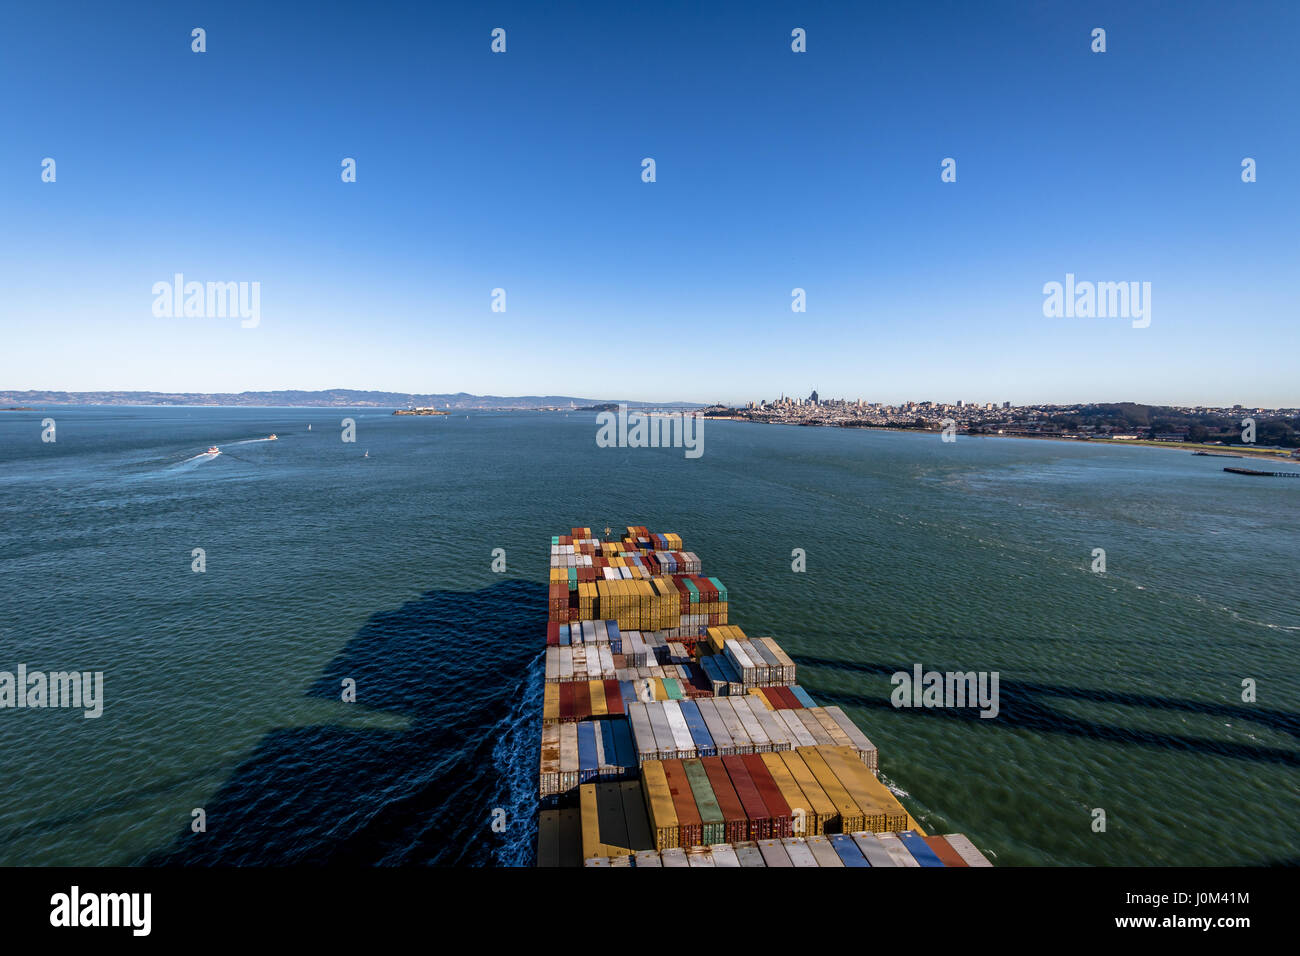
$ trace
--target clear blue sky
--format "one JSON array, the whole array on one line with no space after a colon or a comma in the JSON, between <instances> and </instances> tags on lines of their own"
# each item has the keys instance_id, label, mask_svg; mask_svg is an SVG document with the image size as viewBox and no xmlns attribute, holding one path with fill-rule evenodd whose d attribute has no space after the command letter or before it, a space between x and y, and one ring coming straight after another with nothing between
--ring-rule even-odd
<instances>
[{"instance_id":1,"label":"clear blue sky","mask_svg":"<svg viewBox=\"0 0 1300 956\"><path fill-rule=\"evenodd\" d=\"M789 393L893 399L1298 404L1300 232L1300 3L1266 3L545 3L55 3L7 3L0 14L0 342L0 388L219 390L340 387L734 402ZM1126 319L1044 319L1042 285L1071 273L1089 280L1152 283L1152 325L1134 330ZM178 272L195 281L260 281L261 322L153 317L151 285ZM491 28L507 29L507 54L489 52ZM807 29L808 53L790 52L791 28ZM190 28L207 29L207 53L191 53ZM340 182L340 161L357 158L358 183ZM791 288L807 289L808 312L791 313ZM1240 161L1256 158L1259 182L1241 183ZM1107 53L1090 52L1092 27L1107 29ZM942 158L957 159L957 183L940 183ZM508 312L489 311L492 288L506 288ZM658 182L642 183L640 161L655 157ZM57 183L39 180L45 156L57 160Z\"/></svg>"}]
</instances>

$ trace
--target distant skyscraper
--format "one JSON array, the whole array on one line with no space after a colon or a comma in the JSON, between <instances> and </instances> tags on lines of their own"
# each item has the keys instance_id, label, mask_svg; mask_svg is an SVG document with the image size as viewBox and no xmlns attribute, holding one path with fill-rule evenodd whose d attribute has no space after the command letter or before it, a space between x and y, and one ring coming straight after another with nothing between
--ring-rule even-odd
<instances>
[{"instance_id":1,"label":"distant skyscraper","mask_svg":"<svg viewBox=\"0 0 1300 956\"><path fill-rule=\"evenodd\" d=\"M818 404L818 392L814 389L811 393L809 400L810 404Z\"/></svg>"}]
</instances>

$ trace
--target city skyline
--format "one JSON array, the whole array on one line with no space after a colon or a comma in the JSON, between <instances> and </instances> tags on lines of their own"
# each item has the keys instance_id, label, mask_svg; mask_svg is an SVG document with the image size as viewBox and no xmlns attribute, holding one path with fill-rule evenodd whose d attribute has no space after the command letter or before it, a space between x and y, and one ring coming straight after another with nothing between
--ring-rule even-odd
<instances>
[{"instance_id":1,"label":"city skyline","mask_svg":"<svg viewBox=\"0 0 1300 956\"><path fill-rule=\"evenodd\" d=\"M235 392L211 392L117 389L93 390L35 389L0 389L0 404L29 401L54 405L92 404L96 405L191 404L195 406L220 405L235 406L247 403L229 401L234 398L312 396L318 400L298 407L349 407L337 393L348 392L361 396L354 407L369 405L387 406L448 398L480 401L479 407L490 409L494 400L505 403L528 399L540 407L558 407L545 404L542 399L591 404L629 402L641 405L691 405L733 408L775 406L783 402L798 406L814 404L829 406L842 404L863 407L898 409L920 407L990 410L1054 409L1108 405L1130 405L1179 409L1289 411L1300 410L1300 404L1278 405L1244 402L1219 403L1197 402L1193 403L1147 402L1124 398L1049 402L942 398L877 399L842 396L818 396L816 388L807 396L777 392L773 398L754 397L735 400L704 402L673 398L635 399L625 397L561 395L557 393L490 395L467 392L401 392L384 389L252 389ZM294 408L294 401L269 404ZM166 401L146 402L151 397ZM182 403L181 398L197 400Z\"/></svg>"},{"instance_id":2,"label":"city skyline","mask_svg":"<svg viewBox=\"0 0 1300 956\"><path fill-rule=\"evenodd\" d=\"M1231 18L1211 3L1182 4L1177 20L1115 2L1075 15L1008 4L930 10L671 4L651 23L632 9L558 20L524 4L505 4L489 14L406 5L377 13L358 28L349 7L231 4L220 9L124 16L91 4L14 8L0 14L9 41L0 74L13 87L43 78L6 106L11 134L0 154L6 231L0 241L6 296L0 389L215 391L362 386L401 392L461 391L483 394L614 393L632 401L744 402L774 386L892 401L944 393L1046 403L1129 400L1148 404L1287 407L1299 402L1292 365L1300 340L1292 298L1300 183L1286 172L1300 135L1285 117L1300 93L1292 50L1300 9L1247 3ZM159 316L154 288L178 275L202 283L257 283L259 319ZM1048 307L1046 288L1076 282L1144 290L1142 320ZM490 51L494 27L508 31L507 52ZM806 30L807 52L791 51L791 29ZM191 29L206 29L206 51L191 50ZM1090 49L1095 28L1108 31L1105 53ZM44 159L57 160L57 180L42 181ZM655 159L656 181L643 182L643 159ZM956 182L942 181L944 159L955 159ZM1257 181L1243 182L1244 159L1257 163ZM345 160L355 159L356 182L342 180ZM620 388L575 387L615 377Z\"/></svg>"}]
</instances>

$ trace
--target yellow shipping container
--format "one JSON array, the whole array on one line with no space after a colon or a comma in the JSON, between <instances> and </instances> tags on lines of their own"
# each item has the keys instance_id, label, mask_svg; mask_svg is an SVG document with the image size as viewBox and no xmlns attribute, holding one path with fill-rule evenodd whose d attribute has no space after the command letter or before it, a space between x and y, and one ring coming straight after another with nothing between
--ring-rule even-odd
<instances>
[{"instance_id":1,"label":"yellow shipping container","mask_svg":"<svg viewBox=\"0 0 1300 956\"><path fill-rule=\"evenodd\" d=\"M660 761L647 761L642 767L642 779L655 847L660 850L679 847L679 825L666 776Z\"/></svg>"},{"instance_id":2,"label":"yellow shipping container","mask_svg":"<svg viewBox=\"0 0 1300 956\"><path fill-rule=\"evenodd\" d=\"M783 798L791 809L794 821L794 836L816 835L820 833L820 821L815 810L811 808L810 804L782 759L777 753L764 753L759 755L775 782Z\"/></svg>"},{"instance_id":3,"label":"yellow shipping container","mask_svg":"<svg viewBox=\"0 0 1300 956\"><path fill-rule=\"evenodd\" d=\"M553 723L559 721L559 685L555 683L546 683L544 687L544 706L543 715L544 723Z\"/></svg>"},{"instance_id":4,"label":"yellow shipping container","mask_svg":"<svg viewBox=\"0 0 1300 956\"><path fill-rule=\"evenodd\" d=\"M592 715L595 716L604 716L608 715L608 709L606 699L604 683L600 680L588 680Z\"/></svg>"},{"instance_id":5,"label":"yellow shipping container","mask_svg":"<svg viewBox=\"0 0 1300 956\"><path fill-rule=\"evenodd\" d=\"M906 811L894 796L861 761L853 747L842 746L828 747L824 746L817 749L830 768L844 785L853 801L864 811L864 829L874 832L897 832L907 828L909 817Z\"/></svg>"},{"instance_id":6,"label":"yellow shipping container","mask_svg":"<svg viewBox=\"0 0 1300 956\"><path fill-rule=\"evenodd\" d=\"M824 759L818 747L802 746L795 749L835 807L838 814L837 826L840 832L849 833L865 829L865 815L861 808L854 802L848 791Z\"/></svg>"},{"instance_id":7,"label":"yellow shipping container","mask_svg":"<svg viewBox=\"0 0 1300 956\"><path fill-rule=\"evenodd\" d=\"M820 785L800 754L793 751L783 751L774 754L781 759L799 787L811 809L808 822L810 831L814 836L826 832L826 824L835 822L839 811ZM813 830L814 822L817 829Z\"/></svg>"}]
</instances>

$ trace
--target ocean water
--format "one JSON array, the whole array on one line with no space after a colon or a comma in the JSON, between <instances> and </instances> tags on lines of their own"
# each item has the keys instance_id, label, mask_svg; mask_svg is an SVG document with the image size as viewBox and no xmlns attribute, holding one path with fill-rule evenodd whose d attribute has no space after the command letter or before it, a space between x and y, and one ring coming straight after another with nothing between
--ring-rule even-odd
<instances>
[{"instance_id":1,"label":"ocean water","mask_svg":"<svg viewBox=\"0 0 1300 956\"><path fill-rule=\"evenodd\" d=\"M413 419L365 409L99 408L0 413L0 669L104 670L106 706L97 721L70 710L0 710L0 864L526 864L532 861L548 538L576 524L677 530L731 591L732 623L779 640L800 665L800 683L821 703L841 704L879 747L883 775L927 830L966 833L999 864L1271 864L1300 860L1300 586L1300 482L1226 475L1223 461L1170 450L963 437L707 422L703 458L687 460L680 449L598 449L592 413L489 413ZM999 672L1000 712L993 720L959 709L894 709L890 674L924 669ZM57 442L42 443L40 420L56 418ZM356 420L356 443L340 441L342 418ZM1093 548L1106 549L1106 574L1091 572ZM507 572L491 572L494 548L506 550ZM791 571L792 549L806 550L806 572ZM1242 680L1257 682L1257 702L1242 701ZM191 832L194 809L205 811L207 832ZM204 549L206 571L192 571L193 549ZM1106 832L1094 832L1094 810L1106 811ZM340 699L347 680L356 682L356 702Z\"/></svg>"}]
</instances>

